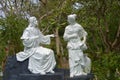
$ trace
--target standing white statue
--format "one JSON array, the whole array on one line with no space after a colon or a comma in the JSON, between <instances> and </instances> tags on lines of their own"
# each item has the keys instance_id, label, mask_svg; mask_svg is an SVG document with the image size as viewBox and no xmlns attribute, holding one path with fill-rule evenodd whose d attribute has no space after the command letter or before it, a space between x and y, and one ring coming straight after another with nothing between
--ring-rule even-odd
<instances>
[{"instance_id":1,"label":"standing white statue","mask_svg":"<svg viewBox=\"0 0 120 80\"><path fill-rule=\"evenodd\" d=\"M64 37L63 35L64 40L68 42L67 45L67 47L69 55L69 61L70 73L70 77L72 77L82 75L87 75L87 74L84 70L85 66L84 57L83 50L86 50L87 49L86 42L85 44L86 40L87 32L84 30L82 26L75 21L76 17L76 14L70 14L72 15L68 15L68 21L69 25L65 28Z\"/></svg>"},{"instance_id":2,"label":"standing white statue","mask_svg":"<svg viewBox=\"0 0 120 80\"><path fill-rule=\"evenodd\" d=\"M31 72L37 74L43 74L41 75L48 73L46 72L54 73L54 71L53 70L56 64L56 63L53 50L40 46L40 44L50 44L50 37L54 37L54 35L53 34L44 36L40 31L37 26L38 26L38 23L36 18L34 17L30 17L29 20L29 24L27 28L25 29L21 38L23 41L24 49L25 50L16 54L17 61L23 61L29 58L28 68L30 71Z\"/></svg>"}]
</instances>

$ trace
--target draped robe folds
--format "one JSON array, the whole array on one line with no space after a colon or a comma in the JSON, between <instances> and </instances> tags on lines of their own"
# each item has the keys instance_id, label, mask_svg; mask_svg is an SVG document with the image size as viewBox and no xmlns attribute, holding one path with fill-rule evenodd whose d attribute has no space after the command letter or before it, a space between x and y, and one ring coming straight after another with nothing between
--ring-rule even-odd
<instances>
[{"instance_id":1,"label":"draped robe folds","mask_svg":"<svg viewBox=\"0 0 120 80\"><path fill-rule=\"evenodd\" d=\"M82 28L82 26L77 23L73 24L75 25L69 25L65 28L64 37L63 35L64 40L68 42L67 45L69 56L69 60L70 74L73 75L78 75L82 74L83 70L82 66L84 66L84 61L83 57L84 59L83 54L83 49L87 49L87 48L86 44L82 42L82 38L85 36L87 36L87 32Z\"/></svg>"},{"instance_id":2,"label":"draped robe folds","mask_svg":"<svg viewBox=\"0 0 120 80\"><path fill-rule=\"evenodd\" d=\"M49 72L53 70L56 64L55 57L54 58L54 53L51 49L45 48L39 45L42 44L50 44L50 36L48 35L44 36L37 27L27 27L24 31L22 36L21 39L23 40L24 50L25 51L22 51L16 54L16 57L18 61L23 61L29 58L28 69L33 73Z\"/></svg>"}]
</instances>

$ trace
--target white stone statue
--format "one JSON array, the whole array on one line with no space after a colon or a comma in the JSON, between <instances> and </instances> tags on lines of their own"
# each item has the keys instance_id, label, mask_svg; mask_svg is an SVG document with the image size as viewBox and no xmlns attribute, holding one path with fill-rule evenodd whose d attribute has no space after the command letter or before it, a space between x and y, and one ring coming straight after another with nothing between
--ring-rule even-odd
<instances>
[{"instance_id":1,"label":"white stone statue","mask_svg":"<svg viewBox=\"0 0 120 80\"><path fill-rule=\"evenodd\" d=\"M23 40L24 50L25 51L22 51L16 54L17 61L23 61L29 58L28 68L32 73L39 74L43 74L41 75L48 73L46 72L54 73L54 71L53 70L56 64L56 63L53 50L40 46L40 44L50 44L50 37L54 37L54 35L53 34L44 36L40 31L37 26L38 24L37 19L34 17L30 17L29 20L29 24L27 28L25 29L21 38Z\"/></svg>"},{"instance_id":2,"label":"white stone statue","mask_svg":"<svg viewBox=\"0 0 120 80\"><path fill-rule=\"evenodd\" d=\"M91 71L91 60L85 53L84 55L84 64L83 68L85 73L90 73Z\"/></svg>"},{"instance_id":3,"label":"white stone statue","mask_svg":"<svg viewBox=\"0 0 120 80\"><path fill-rule=\"evenodd\" d=\"M79 24L75 21L76 17L76 14L70 14L72 15L68 15L68 21L69 25L65 28L64 37L63 35L64 40L68 42L67 45L67 47L69 55L69 61L70 73L70 77L72 77L82 75L87 75L87 74L84 69L85 67L84 57L83 50L86 50L87 48L86 43L86 39L87 33L80 24Z\"/></svg>"}]
</instances>

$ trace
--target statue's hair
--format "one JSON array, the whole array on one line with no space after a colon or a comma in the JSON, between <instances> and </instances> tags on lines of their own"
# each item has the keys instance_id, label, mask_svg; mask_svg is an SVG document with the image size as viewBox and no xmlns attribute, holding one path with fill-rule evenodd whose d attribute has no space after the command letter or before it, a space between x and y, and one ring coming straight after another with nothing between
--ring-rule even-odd
<instances>
[{"instance_id":1,"label":"statue's hair","mask_svg":"<svg viewBox=\"0 0 120 80\"><path fill-rule=\"evenodd\" d=\"M71 19L76 19L77 14L76 16L76 14L72 14L68 15L68 18Z\"/></svg>"}]
</instances>

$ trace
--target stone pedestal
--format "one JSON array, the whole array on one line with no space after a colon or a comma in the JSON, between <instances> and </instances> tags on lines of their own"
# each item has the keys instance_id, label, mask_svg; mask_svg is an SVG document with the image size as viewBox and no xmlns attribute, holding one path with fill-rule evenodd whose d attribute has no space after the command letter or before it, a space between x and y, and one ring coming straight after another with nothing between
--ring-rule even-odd
<instances>
[{"instance_id":1,"label":"stone pedestal","mask_svg":"<svg viewBox=\"0 0 120 80\"><path fill-rule=\"evenodd\" d=\"M84 75L78 76L71 78L69 77L65 79L67 80L93 80L94 76L93 74L87 74L89 75Z\"/></svg>"},{"instance_id":2,"label":"stone pedestal","mask_svg":"<svg viewBox=\"0 0 120 80\"><path fill-rule=\"evenodd\" d=\"M25 74L23 73L27 74L31 74L30 73L27 67L28 65L28 60L22 61L24 62L19 62L16 60L16 56L9 56L6 62L5 68L3 74L3 80L17 80L19 74Z\"/></svg>"},{"instance_id":3,"label":"stone pedestal","mask_svg":"<svg viewBox=\"0 0 120 80\"><path fill-rule=\"evenodd\" d=\"M28 69L27 66L28 68L28 59L22 62L19 62L16 60L16 56L10 56L9 58L8 56L7 62L5 66L5 69L3 73L3 80L93 80L94 77L93 74L89 74L86 76L82 76L70 78L69 75L69 69L60 69L56 68L54 69L55 73L54 74L48 73L45 75L36 74L32 74Z\"/></svg>"},{"instance_id":4,"label":"stone pedestal","mask_svg":"<svg viewBox=\"0 0 120 80\"><path fill-rule=\"evenodd\" d=\"M54 74L48 74L44 75L36 74L20 74L18 80L64 80L64 77L62 73L56 73Z\"/></svg>"}]
</instances>

